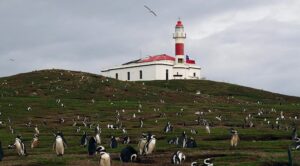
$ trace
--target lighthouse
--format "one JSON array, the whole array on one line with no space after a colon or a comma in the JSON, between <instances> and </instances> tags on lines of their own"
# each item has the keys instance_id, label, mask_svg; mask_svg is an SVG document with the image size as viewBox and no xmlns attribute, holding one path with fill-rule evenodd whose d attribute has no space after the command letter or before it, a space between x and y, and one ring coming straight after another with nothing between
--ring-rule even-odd
<instances>
[{"instance_id":1,"label":"lighthouse","mask_svg":"<svg viewBox=\"0 0 300 166\"><path fill-rule=\"evenodd\" d=\"M181 21L182 20L178 20L176 25L175 28L175 33L173 35L173 39L175 39L175 56L176 60L175 64L178 65L183 64L185 63L184 52L184 41L186 37L186 35L184 31L184 27Z\"/></svg>"},{"instance_id":2,"label":"lighthouse","mask_svg":"<svg viewBox=\"0 0 300 166\"><path fill-rule=\"evenodd\" d=\"M178 20L175 26L175 33L173 33L173 38L175 41L175 56L166 54L167 53L153 55L149 55L143 58L135 59L118 66L107 69L101 71L104 76L114 78L118 80L129 81L162 80L185 79L195 79L193 80L201 79L201 68L196 64L195 60L189 58L189 56L185 54L184 49L184 40L186 39L186 35L184 31L184 27L181 20Z\"/></svg>"}]
</instances>

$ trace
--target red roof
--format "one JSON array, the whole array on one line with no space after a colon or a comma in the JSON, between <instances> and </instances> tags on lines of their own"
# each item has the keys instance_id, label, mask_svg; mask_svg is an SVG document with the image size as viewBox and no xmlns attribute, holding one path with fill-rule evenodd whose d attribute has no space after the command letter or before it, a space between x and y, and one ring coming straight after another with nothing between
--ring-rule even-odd
<instances>
[{"instance_id":1,"label":"red roof","mask_svg":"<svg viewBox=\"0 0 300 166\"><path fill-rule=\"evenodd\" d=\"M176 27L180 27L184 25L182 23L179 19L179 21L177 21Z\"/></svg>"},{"instance_id":2,"label":"red roof","mask_svg":"<svg viewBox=\"0 0 300 166\"><path fill-rule=\"evenodd\" d=\"M150 56L146 58L140 60L139 62L141 63L146 62L150 62L157 61L166 60L175 61L175 57L170 56L165 54L161 54L161 55Z\"/></svg>"},{"instance_id":3,"label":"red roof","mask_svg":"<svg viewBox=\"0 0 300 166\"><path fill-rule=\"evenodd\" d=\"M191 64L195 64L195 60L188 59L187 58L186 63Z\"/></svg>"}]
</instances>

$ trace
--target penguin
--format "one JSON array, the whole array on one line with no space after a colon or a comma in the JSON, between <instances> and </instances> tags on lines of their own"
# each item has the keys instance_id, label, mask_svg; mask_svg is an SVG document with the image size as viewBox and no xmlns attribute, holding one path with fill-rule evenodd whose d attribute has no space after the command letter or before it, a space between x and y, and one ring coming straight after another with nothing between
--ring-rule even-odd
<instances>
[{"instance_id":1,"label":"penguin","mask_svg":"<svg viewBox=\"0 0 300 166\"><path fill-rule=\"evenodd\" d=\"M128 146L123 149L122 150L120 154L120 160L123 162L135 162L137 159L138 152L131 146Z\"/></svg>"},{"instance_id":2,"label":"penguin","mask_svg":"<svg viewBox=\"0 0 300 166\"><path fill-rule=\"evenodd\" d=\"M169 145L170 144L174 144L177 145L178 143L178 137L174 137L172 138L167 141Z\"/></svg>"},{"instance_id":3,"label":"penguin","mask_svg":"<svg viewBox=\"0 0 300 166\"><path fill-rule=\"evenodd\" d=\"M292 132L292 140L297 140L298 139L297 128L295 126Z\"/></svg>"},{"instance_id":4,"label":"penguin","mask_svg":"<svg viewBox=\"0 0 300 166\"><path fill-rule=\"evenodd\" d=\"M195 161L191 163L191 166L200 166L200 163L199 163ZM201 164L201 166L202 166L202 165Z\"/></svg>"},{"instance_id":5,"label":"penguin","mask_svg":"<svg viewBox=\"0 0 300 166\"><path fill-rule=\"evenodd\" d=\"M35 134L31 143L31 149L38 147L39 143L39 136L36 134Z\"/></svg>"},{"instance_id":6,"label":"penguin","mask_svg":"<svg viewBox=\"0 0 300 166\"><path fill-rule=\"evenodd\" d=\"M53 149L54 149L58 157L59 156L63 156L64 154L64 149L65 149L67 144L62 133L63 132L58 131L56 135L55 136L55 141L53 145Z\"/></svg>"},{"instance_id":7,"label":"penguin","mask_svg":"<svg viewBox=\"0 0 300 166\"><path fill-rule=\"evenodd\" d=\"M97 126L95 128L95 133L100 133L100 125L98 123Z\"/></svg>"},{"instance_id":8,"label":"penguin","mask_svg":"<svg viewBox=\"0 0 300 166\"><path fill-rule=\"evenodd\" d=\"M172 156L172 159L171 160L172 164L177 165L181 164L186 158L186 156L180 151L175 152Z\"/></svg>"},{"instance_id":9,"label":"penguin","mask_svg":"<svg viewBox=\"0 0 300 166\"><path fill-rule=\"evenodd\" d=\"M140 118L140 128L143 128L144 123L142 118L141 120Z\"/></svg>"},{"instance_id":10,"label":"penguin","mask_svg":"<svg viewBox=\"0 0 300 166\"><path fill-rule=\"evenodd\" d=\"M95 137L96 142L98 145L101 144L101 138L99 133L97 133Z\"/></svg>"},{"instance_id":11,"label":"penguin","mask_svg":"<svg viewBox=\"0 0 300 166\"><path fill-rule=\"evenodd\" d=\"M0 140L0 162L1 162L4 156L3 150L2 147L2 142Z\"/></svg>"},{"instance_id":12,"label":"penguin","mask_svg":"<svg viewBox=\"0 0 300 166\"><path fill-rule=\"evenodd\" d=\"M210 134L211 133L209 124L208 123L205 125L205 129L208 134Z\"/></svg>"},{"instance_id":13,"label":"penguin","mask_svg":"<svg viewBox=\"0 0 300 166\"><path fill-rule=\"evenodd\" d=\"M15 137L15 141L14 145L19 156L26 156L27 154L26 153L26 149L25 145L21 139L21 136L18 135L16 139Z\"/></svg>"},{"instance_id":14,"label":"penguin","mask_svg":"<svg viewBox=\"0 0 300 166\"><path fill-rule=\"evenodd\" d=\"M115 137L113 136L111 136L110 143L110 147L113 148L117 148L118 147L118 143Z\"/></svg>"},{"instance_id":15,"label":"penguin","mask_svg":"<svg viewBox=\"0 0 300 166\"><path fill-rule=\"evenodd\" d=\"M240 140L238 134L237 130L231 129L231 134L232 134L230 143L231 147L237 147L239 140Z\"/></svg>"},{"instance_id":16,"label":"penguin","mask_svg":"<svg viewBox=\"0 0 300 166\"><path fill-rule=\"evenodd\" d=\"M105 152L106 151L105 147L100 145L101 146L97 146L96 150L96 154L101 152L104 151Z\"/></svg>"},{"instance_id":17,"label":"penguin","mask_svg":"<svg viewBox=\"0 0 300 166\"><path fill-rule=\"evenodd\" d=\"M182 134L178 139L178 145L183 148L187 147L186 146L187 140L187 136L184 130L182 133Z\"/></svg>"},{"instance_id":18,"label":"penguin","mask_svg":"<svg viewBox=\"0 0 300 166\"><path fill-rule=\"evenodd\" d=\"M146 155L150 154L154 151L156 143L156 140L155 135L151 135L149 132L148 136L148 140L145 146L145 150L144 151Z\"/></svg>"},{"instance_id":19,"label":"penguin","mask_svg":"<svg viewBox=\"0 0 300 166\"><path fill-rule=\"evenodd\" d=\"M40 134L40 132L37 125L36 125L34 129L35 129L35 134L38 135Z\"/></svg>"},{"instance_id":20,"label":"penguin","mask_svg":"<svg viewBox=\"0 0 300 166\"><path fill-rule=\"evenodd\" d=\"M94 137L90 137L88 145L88 153L91 157L92 156L95 154L96 150L96 143L97 145L95 138Z\"/></svg>"},{"instance_id":21,"label":"penguin","mask_svg":"<svg viewBox=\"0 0 300 166\"><path fill-rule=\"evenodd\" d=\"M189 148L193 148L197 147L197 144L193 137L192 137L188 139L187 138L186 147Z\"/></svg>"},{"instance_id":22,"label":"penguin","mask_svg":"<svg viewBox=\"0 0 300 166\"><path fill-rule=\"evenodd\" d=\"M174 129L173 128L170 122L167 122L166 127L165 125L164 132L166 133L170 132Z\"/></svg>"},{"instance_id":23,"label":"penguin","mask_svg":"<svg viewBox=\"0 0 300 166\"><path fill-rule=\"evenodd\" d=\"M98 146L100 147L97 147L96 151L99 152L100 156L99 162L99 166L111 166L111 161L110 154L106 152L105 148L102 146Z\"/></svg>"},{"instance_id":24,"label":"penguin","mask_svg":"<svg viewBox=\"0 0 300 166\"><path fill-rule=\"evenodd\" d=\"M212 159L210 158L206 158L205 160L204 158L203 165L206 166L213 166Z\"/></svg>"},{"instance_id":25,"label":"penguin","mask_svg":"<svg viewBox=\"0 0 300 166\"><path fill-rule=\"evenodd\" d=\"M138 146L139 154L142 155L144 154L144 150L145 146L147 143L147 139L146 134L142 134L142 136L139 141Z\"/></svg>"},{"instance_id":26,"label":"penguin","mask_svg":"<svg viewBox=\"0 0 300 166\"><path fill-rule=\"evenodd\" d=\"M129 144L130 142L130 137L129 136L126 136L122 137L122 143L125 144Z\"/></svg>"},{"instance_id":27,"label":"penguin","mask_svg":"<svg viewBox=\"0 0 300 166\"><path fill-rule=\"evenodd\" d=\"M300 150L300 138L297 138L299 139L295 141L295 148L296 150Z\"/></svg>"},{"instance_id":28,"label":"penguin","mask_svg":"<svg viewBox=\"0 0 300 166\"><path fill-rule=\"evenodd\" d=\"M84 131L84 133L81 138L80 145L84 147L86 147L88 143L87 133Z\"/></svg>"}]
</instances>

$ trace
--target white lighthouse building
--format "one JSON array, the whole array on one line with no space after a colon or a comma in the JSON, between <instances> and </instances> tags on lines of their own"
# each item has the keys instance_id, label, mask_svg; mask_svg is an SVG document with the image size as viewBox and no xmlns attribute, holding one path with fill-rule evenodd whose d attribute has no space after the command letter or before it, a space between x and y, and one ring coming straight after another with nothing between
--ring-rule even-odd
<instances>
[{"instance_id":1,"label":"white lighthouse building","mask_svg":"<svg viewBox=\"0 0 300 166\"><path fill-rule=\"evenodd\" d=\"M184 31L184 27L180 19L175 26L175 33L172 35L175 40L175 56L171 56L166 54L155 55L135 60L125 63L120 66L102 70L102 75L108 77L126 81L133 81L156 80L184 79L200 79L201 77L200 73L201 69L199 66L197 66L194 60L189 59L189 57L184 54L184 42L186 35Z\"/></svg>"}]
</instances>

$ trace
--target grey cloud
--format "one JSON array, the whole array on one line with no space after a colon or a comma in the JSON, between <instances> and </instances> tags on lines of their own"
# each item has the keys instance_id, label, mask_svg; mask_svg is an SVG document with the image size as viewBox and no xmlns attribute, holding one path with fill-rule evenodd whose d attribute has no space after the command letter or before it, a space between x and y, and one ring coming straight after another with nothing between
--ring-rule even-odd
<instances>
[{"instance_id":1,"label":"grey cloud","mask_svg":"<svg viewBox=\"0 0 300 166\"><path fill-rule=\"evenodd\" d=\"M28 71L49 68L60 68L85 71L99 74L101 69L120 64L133 59L153 54L165 53L174 55L174 45L172 35L177 18L181 16L188 36L186 43L186 53L197 60L202 67L204 76L210 79L235 83L293 95L300 95L300 87L295 82L300 81L296 76L300 70L298 66L300 49L296 46L299 42L300 32L299 21L280 21L271 17L276 11L270 10L270 16L261 19L251 16L258 9L279 8L289 6L296 6L294 0L283 1L279 0L210 0L188 0L182 1L176 0L172 1L166 0L157 1L141 0L89 0L85 1L77 0L27 1L11 0L7 1L0 1L0 77ZM208 34L201 34L206 30L211 30L219 28L219 21L230 24ZM153 16L143 7L144 3L158 13L158 17ZM239 18L244 11L250 11L250 15ZM206 37L198 39L192 37L206 35ZM16 62L8 61L12 57Z\"/></svg>"}]
</instances>

